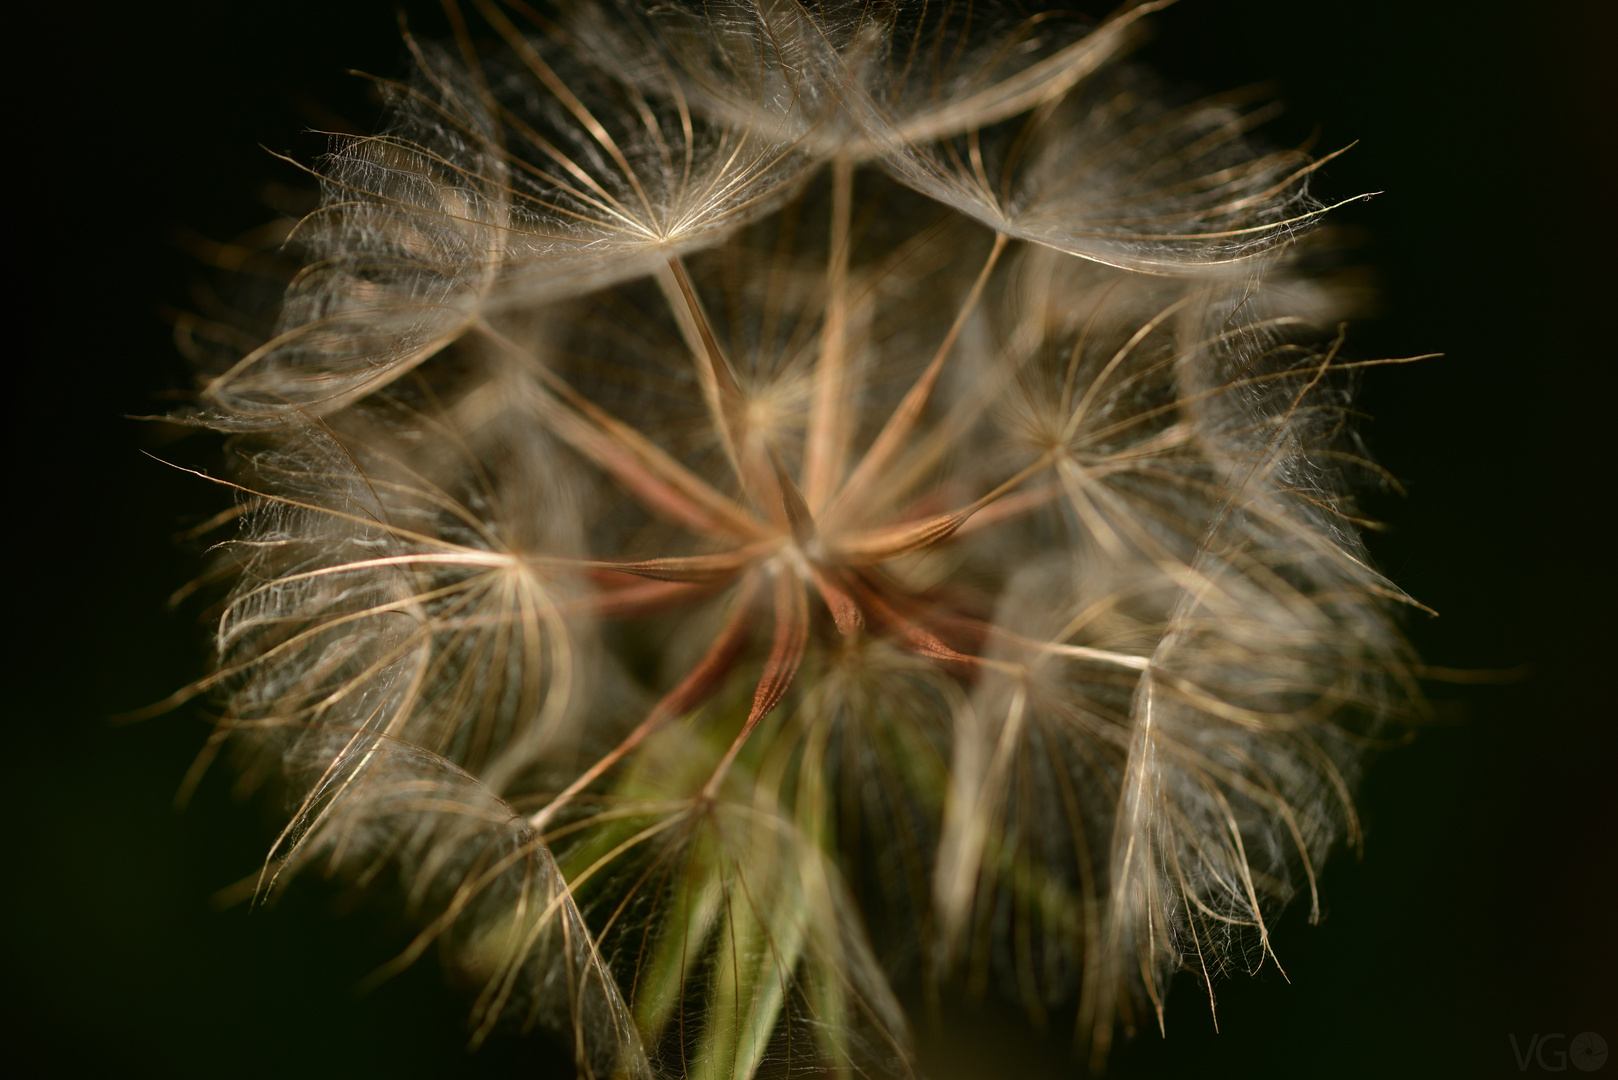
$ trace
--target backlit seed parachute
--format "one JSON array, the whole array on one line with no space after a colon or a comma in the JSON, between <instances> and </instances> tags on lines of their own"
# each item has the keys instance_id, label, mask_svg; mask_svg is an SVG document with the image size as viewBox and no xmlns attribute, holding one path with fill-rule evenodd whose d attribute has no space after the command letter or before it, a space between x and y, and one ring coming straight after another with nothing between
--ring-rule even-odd
<instances>
[{"instance_id":1,"label":"backlit seed parachute","mask_svg":"<svg viewBox=\"0 0 1618 1080\"><path fill-rule=\"evenodd\" d=\"M699 4L566 3L543 12L478 2L487 30L441 48L413 41L415 78L389 87L391 118L377 136L339 140L319 171L323 199L287 242L302 259L266 341L228 354L233 334L186 327L208 369L197 418L235 435L240 535L219 548L236 585L220 609L211 691L224 714L214 743L288 803L263 884L312 870L364 891L397 891L421 930L384 974L431 950L475 993L474 1041L508 1025L566 1039L584 1076L906 1075L912 1052L893 986L952 979L1018 996L1036 1018L1073 1013L1098 1062L1118 1029L1161 1022L1166 982L1178 968L1203 981L1276 960L1267 920L1292 899L1316 906L1319 863L1335 840L1357 838L1351 796L1364 746L1411 703L1409 660L1389 611L1403 596L1366 564L1347 487L1364 463L1348 427L1352 365L1341 357L1347 296L1294 267L1294 241L1317 214L1304 155L1254 151L1245 135L1265 113L1233 98L1178 104L1119 60L1148 4L1097 23L981 5L732 0Z\"/></svg>"}]
</instances>

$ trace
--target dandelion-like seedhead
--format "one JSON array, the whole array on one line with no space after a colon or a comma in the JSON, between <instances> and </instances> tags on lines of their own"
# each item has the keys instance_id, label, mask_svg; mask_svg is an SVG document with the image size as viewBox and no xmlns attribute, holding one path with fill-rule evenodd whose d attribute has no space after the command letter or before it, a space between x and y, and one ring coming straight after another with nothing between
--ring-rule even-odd
<instances>
[{"instance_id":1,"label":"dandelion-like seedhead","mask_svg":"<svg viewBox=\"0 0 1618 1080\"><path fill-rule=\"evenodd\" d=\"M1019 996L1036 1018L1077 1005L1079 1035L1100 1063L1116 1030L1161 1023L1165 981L1179 968L1204 981L1274 960L1265 920L1289 900L1316 905L1316 870L1331 843L1357 837L1351 794L1367 742L1412 700L1408 657L1389 611L1403 596L1367 565L1345 487L1360 458L1350 432L1340 290L1299 270L1296 249L1322 207L1305 192L1315 161L1245 141L1268 109L1238 95L1177 105L1121 60L1149 3L1095 24L979 4L710 0L704 4L562 3L544 13L475 0L488 28L439 48L412 40L414 79L384 84L391 117L378 135L334 138L316 209L283 234L295 267L270 327L230 315L183 323L181 338L208 376L194 418L234 435L240 535L218 549L233 587L219 614L212 691L224 713L211 749L231 744L247 778L283 791L291 809L262 886L303 869L402 894L421 931L383 975L433 949L474 995L474 1041L502 1025L546 1028L571 1040L583 1076L747 1077L808 1069L905 1075L910 1057L894 981L957 979Z\"/></svg>"}]
</instances>

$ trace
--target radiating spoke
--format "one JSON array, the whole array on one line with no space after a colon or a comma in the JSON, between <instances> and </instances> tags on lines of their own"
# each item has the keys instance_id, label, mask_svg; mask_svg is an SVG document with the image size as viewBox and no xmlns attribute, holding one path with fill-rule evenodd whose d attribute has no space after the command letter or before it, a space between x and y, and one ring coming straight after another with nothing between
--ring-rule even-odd
<instances>
[{"instance_id":1,"label":"radiating spoke","mask_svg":"<svg viewBox=\"0 0 1618 1080\"><path fill-rule=\"evenodd\" d=\"M869 531L839 541L835 549L838 557L851 564L869 564L883 561L926 548L947 540L978 512L996 501L1048 466L1050 459L1042 457L974 502L955 511L926 519Z\"/></svg>"},{"instance_id":2,"label":"radiating spoke","mask_svg":"<svg viewBox=\"0 0 1618 1080\"><path fill-rule=\"evenodd\" d=\"M671 608L681 607L713 590L714 585L641 579L630 584L610 586L581 599L560 604L559 609L566 614L582 613L609 620L637 618ZM613 573L605 576L618 577Z\"/></svg>"},{"instance_id":3,"label":"radiating spoke","mask_svg":"<svg viewBox=\"0 0 1618 1080\"><path fill-rule=\"evenodd\" d=\"M809 570L817 591L830 612L838 631L845 637L856 637L865 624L864 616L858 604L840 582L833 572L813 563L809 563Z\"/></svg>"},{"instance_id":4,"label":"radiating spoke","mask_svg":"<svg viewBox=\"0 0 1618 1080\"><path fill-rule=\"evenodd\" d=\"M834 500L827 517L838 521L857 504L866 491L885 471L905 445L926 407L944 364L969 316L975 308L991 273L1006 245L1008 237L997 233L991 252L949 330L928 365L885 424L842 490Z\"/></svg>"},{"instance_id":5,"label":"radiating spoke","mask_svg":"<svg viewBox=\"0 0 1618 1080\"><path fill-rule=\"evenodd\" d=\"M786 566L778 568L774 596L775 624L773 643L748 716L743 727L704 788L705 796L712 798L741 749L759 722L779 704L794 680L806 650L808 635L807 593L802 579Z\"/></svg>"},{"instance_id":6,"label":"radiating spoke","mask_svg":"<svg viewBox=\"0 0 1618 1080\"><path fill-rule=\"evenodd\" d=\"M583 773L544 807L529 818L530 826L541 831L560 809L625 757L662 725L694 708L710 695L734 666L748 640L752 626L752 612L757 592L758 575L753 573L744 578L734 599L729 619L690 673L654 705L646 717L626 738Z\"/></svg>"},{"instance_id":7,"label":"radiating spoke","mask_svg":"<svg viewBox=\"0 0 1618 1080\"><path fill-rule=\"evenodd\" d=\"M589 564L592 569L611 571L668 582L711 584L731 578L784 543L783 538L763 541L744 548L718 554L633 561L596 561Z\"/></svg>"},{"instance_id":8,"label":"radiating spoke","mask_svg":"<svg viewBox=\"0 0 1618 1080\"><path fill-rule=\"evenodd\" d=\"M709 320L680 259L672 256L667 262L667 277L658 275L672 309L696 361L696 373L709 409L713 428L744 487L748 480L746 465L742 458L742 441L745 435L745 400L730 364L720 347Z\"/></svg>"},{"instance_id":9,"label":"radiating spoke","mask_svg":"<svg viewBox=\"0 0 1618 1080\"><path fill-rule=\"evenodd\" d=\"M535 386L535 403L555 434L619 481L646 506L703 535L755 539L767 531L757 519L696 476L634 428L611 416L586 398L543 364L535 363L526 351L487 323L479 323L479 330L525 362L544 386Z\"/></svg>"},{"instance_id":10,"label":"radiating spoke","mask_svg":"<svg viewBox=\"0 0 1618 1080\"><path fill-rule=\"evenodd\" d=\"M847 451L851 415L848 370L848 330L850 232L853 166L845 155L834 160L832 167L833 207L827 274L827 301L821 336L821 348L814 374L814 391L806 440L804 486L805 496L811 511L823 508L841 477Z\"/></svg>"},{"instance_id":11,"label":"radiating spoke","mask_svg":"<svg viewBox=\"0 0 1618 1080\"><path fill-rule=\"evenodd\" d=\"M981 662L979 658L959 652L946 644L917 620L902 613L865 575L850 575L853 592L863 610L881 627L894 635L907 650L932 659L973 666Z\"/></svg>"}]
</instances>

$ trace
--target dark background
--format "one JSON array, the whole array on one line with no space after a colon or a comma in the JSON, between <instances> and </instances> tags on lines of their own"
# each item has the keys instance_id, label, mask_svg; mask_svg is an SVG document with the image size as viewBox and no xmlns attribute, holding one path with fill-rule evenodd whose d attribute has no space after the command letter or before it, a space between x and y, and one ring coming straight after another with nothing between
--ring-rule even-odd
<instances>
[{"instance_id":1,"label":"dark background","mask_svg":"<svg viewBox=\"0 0 1618 1080\"><path fill-rule=\"evenodd\" d=\"M1219 1035L1194 981L1174 983L1167 1040L1150 1033L1114 1056L1111 1076L1489 1077L1518 1074L1509 1037L1594 1031L1618 1045L1618 899L1615 895L1613 503L1614 123L1614 3L1187 1L1161 15L1145 58L1167 76L1214 91L1274 78L1291 109L1271 135L1292 143L1320 124L1323 150L1362 140L1315 184L1325 198L1384 191L1335 215L1367 236L1361 256L1382 278L1382 316L1356 325L1349 346L1361 357L1444 351L1445 358L1373 373L1363 393L1368 443L1409 494L1372 496L1371 509L1392 527L1372 541L1381 566L1442 618L1412 620L1409 630L1431 663L1482 669L1532 668L1518 683L1437 689L1439 720L1375 766L1364 788L1365 857L1340 854L1325 873L1326 919L1314 928L1291 912L1275 937L1291 985L1273 971L1219 985ZM397 75L403 56L389 2L182 3L36 6L36 28L13 39L12 59L41 65L9 98L13 145L7 234L26 288L11 317L24 339L9 351L9 537L14 547L0 924L3 1039L46 1074L104 1071L182 1076L559 1075L543 1044L502 1041L469 1058L463 1048L465 1007L428 964L362 998L351 987L399 943L367 914L343 918L319 890L296 891L272 909L216 908L210 895L254 871L270 836L258 809L233 803L221 772L183 814L170 801L206 730L193 709L125 727L107 717L158 699L201 673L206 650L194 612L167 613L164 598L197 570L196 553L171 537L221 506L219 492L140 453L206 464L207 445L160 444L163 428L121 418L170 408L159 394L188 384L159 307L184 306L198 267L166 239L176 224L225 238L264 219L258 184L295 178L258 145L312 159L323 143L302 132L325 106L367 124L373 116L347 66ZM942 1033L922 1024L917 1035L939 1079L1079 1075L1062 1034L1030 1038L1010 1010L954 1011ZM432 35L443 16L418 2L413 23Z\"/></svg>"}]
</instances>

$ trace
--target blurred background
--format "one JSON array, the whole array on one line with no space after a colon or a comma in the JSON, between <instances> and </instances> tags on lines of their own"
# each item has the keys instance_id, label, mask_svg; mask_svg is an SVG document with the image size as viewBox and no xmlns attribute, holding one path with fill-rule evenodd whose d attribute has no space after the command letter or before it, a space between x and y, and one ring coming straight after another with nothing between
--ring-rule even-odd
<instances>
[{"instance_id":1,"label":"blurred background","mask_svg":"<svg viewBox=\"0 0 1618 1080\"><path fill-rule=\"evenodd\" d=\"M1361 140L1315 182L1322 198L1384 192L1335 213L1381 281L1381 315L1354 325L1348 347L1360 358L1443 351L1444 358L1371 372L1361 395L1366 442L1408 492L1368 495L1370 511L1389 526L1371 541L1382 568L1441 617L1412 619L1407 629L1431 664L1530 673L1516 682L1435 688L1436 721L1373 767L1362 792L1365 856L1340 851L1324 874L1325 919L1313 927L1294 909L1274 933L1290 983L1273 968L1218 984L1218 1034L1199 984L1175 981L1165 1039L1150 1031L1114 1055L1111 1077L1488 1077L1520 1074L1512 1042L1591 1031L1618 1045L1618 853L1614 823L1618 715L1614 620L1614 261L1614 8L1612 2L1186 0L1160 15L1142 58L1170 79L1212 92L1274 79L1289 110L1269 131L1282 144L1320 134L1319 152ZM369 911L346 917L320 889L294 890L272 908L218 907L212 896L256 871L273 831L259 807L234 801L221 769L182 813L171 802L208 729L195 707L123 727L108 718L160 699L204 671L205 628L165 599L200 568L196 550L173 537L226 505L219 490L146 456L208 467L218 449L124 417L166 411L189 382L161 309L186 306L200 267L170 240L177 226L225 239L267 219L260 186L298 179L266 149L312 161L331 113L368 125L375 112L348 67L391 76L406 69L392 4L380 0L38 6L11 48L50 72L13 91L10 228L27 234L7 408L13 615L0 922L1 1028L9 1055L53 1076L99 1071L174 1076L566 1076L568 1057L543 1042L500 1041L466 1055L465 1007L428 963L362 997L352 988L401 941ZM1012 1006L950 1006L941 1025L917 1022L923 1060L938 1079L1081 1076L1064 1029L1032 1036ZM443 33L436 5L405 4L418 33Z\"/></svg>"}]
</instances>

